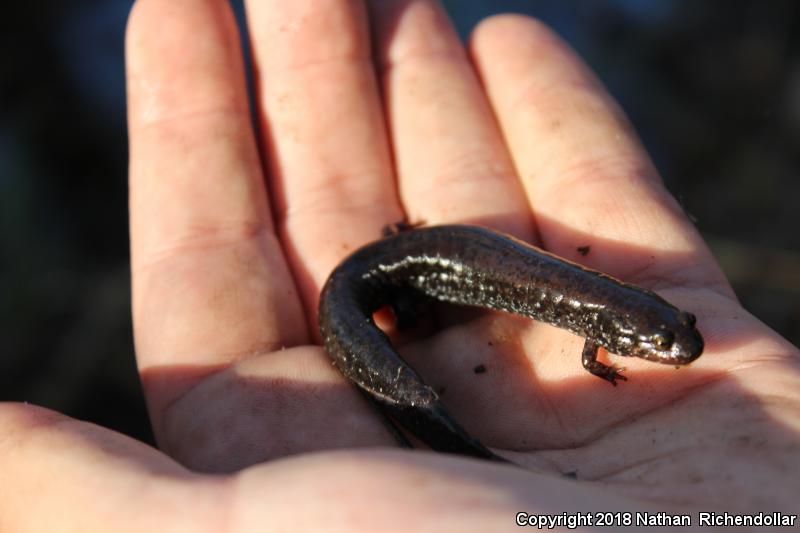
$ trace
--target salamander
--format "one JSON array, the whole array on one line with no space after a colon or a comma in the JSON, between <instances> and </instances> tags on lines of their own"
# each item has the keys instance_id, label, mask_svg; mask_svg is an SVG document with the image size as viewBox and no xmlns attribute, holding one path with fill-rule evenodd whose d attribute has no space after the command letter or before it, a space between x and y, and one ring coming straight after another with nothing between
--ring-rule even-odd
<instances>
[{"instance_id":1,"label":"salamander","mask_svg":"<svg viewBox=\"0 0 800 533\"><path fill-rule=\"evenodd\" d=\"M611 353L673 365L687 365L702 354L704 343L693 314L678 309L653 292L578 265L505 234L477 226L442 225L402 231L356 250L333 270L323 288L319 305L319 329L326 350L340 371L387 414L434 450L505 461L465 431L446 410L437 394L393 348L387 335L374 323L373 314L386 304L393 308L400 322L408 311L409 298L431 298L446 302L499 310L527 317L571 331L585 339L581 362L587 371L613 384L626 379L621 369L597 361L599 346Z\"/></svg>"}]
</instances>

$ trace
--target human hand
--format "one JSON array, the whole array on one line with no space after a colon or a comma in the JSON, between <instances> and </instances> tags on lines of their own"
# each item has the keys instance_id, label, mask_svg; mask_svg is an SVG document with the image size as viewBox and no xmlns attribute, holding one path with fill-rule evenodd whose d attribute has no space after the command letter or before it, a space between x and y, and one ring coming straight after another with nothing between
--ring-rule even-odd
<instances>
[{"instance_id":1,"label":"human hand","mask_svg":"<svg viewBox=\"0 0 800 533\"><path fill-rule=\"evenodd\" d=\"M543 26L520 16L489 19L477 29L467 56L438 8L427 2L380 1L371 3L376 70L364 9L351 0L248 3L262 141L253 136L235 25L225 2L139 0L131 17L128 41L132 261L135 336L139 368L161 453L114 433L29 406L4 405L0 411L5 491L0 499L0 530L55 525L82 530L205 529L436 529L512 530L516 512L719 509L791 510L797 490L800 419L797 350L741 309L705 245L664 188L620 111L577 58ZM671 302L697 315L707 348L702 358L682 370L626 359L630 381L615 389L585 372L579 363L581 340L561 330L492 312L451 322L435 335L404 346L403 353L432 384L446 386L445 402L472 433L526 470L438 454L367 448L394 444L381 422L331 365L315 339L318 290L333 266L355 247L377 238L382 226L405 218L431 224L457 222L489 224L591 267L658 291ZM486 364L487 373L473 374L475 363ZM576 248L589 244L592 250L584 258Z\"/></svg>"}]
</instances>

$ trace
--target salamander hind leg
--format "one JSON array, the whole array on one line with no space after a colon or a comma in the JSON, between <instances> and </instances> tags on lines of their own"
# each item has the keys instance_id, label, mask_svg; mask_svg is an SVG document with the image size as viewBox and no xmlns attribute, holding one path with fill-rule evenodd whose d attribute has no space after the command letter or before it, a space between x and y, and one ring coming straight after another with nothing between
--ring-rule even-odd
<instances>
[{"instance_id":1,"label":"salamander hind leg","mask_svg":"<svg viewBox=\"0 0 800 533\"><path fill-rule=\"evenodd\" d=\"M387 431L390 433L400 447L410 449L414 447L397 425L383 410L381 404L361 388L358 388L369 404L372 409L382 422Z\"/></svg>"},{"instance_id":2,"label":"salamander hind leg","mask_svg":"<svg viewBox=\"0 0 800 533\"><path fill-rule=\"evenodd\" d=\"M420 313L423 305L422 296L418 294L413 294L410 290L406 289L405 291L399 290L392 294L389 303L389 305L394 315L396 328L401 331L411 329L418 325Z\"/></svg>"},{"instance_id":3,"label":"salamander hind leg","mask_svg":"<svg viewBox=\"0 0 800 533\"><path fill-rule=\"evenodd\" d=\"M509 461L492 452L479 441L467 433L449 414L438 400L422 405L409 406L392 403L382 403L385 411L423 442L436 451L465 455L494 461L508 463Z\"/></svg>"},{"instance_id":4,"label":"salamander hind leg","mask_svg":"<svg viewBox=\"0 0 800 533\"><path fill-rule=\"evenodd\" d=\"M403 232L409 231L414 229L425 225L425 221L420 221L412 223L405 220L394 223L388 224L382 228L382 236L385 237L396 235Z\"/></svg>"},{"instance_id":5,"label":"salamander hind leg","mask_svg":"<svg viewBox=\"0 0 800 533\"><path fill-rule=\"evenodd\" d=\"M584 368L592 374L605 380L610 382L613 386L617 385L616 380L627 381L627 377L621 374L625 369L620 367L605 365L597 360L599 346L595 343L587 340L584 345L582 353L582 363Z\"/></svg>"}]
</instances>

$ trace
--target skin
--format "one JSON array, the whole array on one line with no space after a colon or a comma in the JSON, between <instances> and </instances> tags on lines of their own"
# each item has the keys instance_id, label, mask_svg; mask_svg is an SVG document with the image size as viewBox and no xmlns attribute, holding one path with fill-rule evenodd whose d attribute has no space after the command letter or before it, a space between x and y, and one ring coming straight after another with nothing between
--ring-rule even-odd
<instances>
[{"instance_id":1,"label":"skin","mask_svg":"<svg viewBox=\"0 0 800 533\"><path fill-rule=\"evenodd\" d=\"M494 17L477 27L465 54L440 8L429 2L330 0L248 1L261 141L251 131L237 33L225 2L206 0L139 0L131 15L127 36L133 309L137 358L159 451L114 432L29 405L0 404L0 531L301 531L322 526L328 531L511 531L517 511L664 510L795 511L800 477L800 368L797 350L741 308L704 243L667 191L618 107L575 55L541 23L518 16ZM407 340L402 353L427 379L447 388L446 405L471 433L525 469L426 452L400 450L369 406L334 369L318 344L314 313L321 284L335 264L352 249L378 237L381 227L404 218L430 223L484 223L618 278L654 289L669 301L696 314L707 346L702 357L682 370L633 359L624 360L630 381L615 388L585 372L576 359L582 340L562 330L506 316L447 313L433 335Z\"/></svg>"}]
</instances>

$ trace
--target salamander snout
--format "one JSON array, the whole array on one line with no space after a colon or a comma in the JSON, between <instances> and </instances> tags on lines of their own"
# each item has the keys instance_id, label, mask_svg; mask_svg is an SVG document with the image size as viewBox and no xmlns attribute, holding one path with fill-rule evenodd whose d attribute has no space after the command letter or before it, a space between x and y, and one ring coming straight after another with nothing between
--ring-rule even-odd
<instances>
[{"instance_id":1,"label":"salamander snout","mask_svg":"<svg viewBox=\"0 0 800 533\"><path fill-rule=\"evenodd\" d=\"M696 326L696 317L690 313L681 311L674 314L670 318L659 323L656 327L652 327L638 338L638 348L636 356L649 360L666 364L681 365L690 363L696 359L702 354L704 347L704 341Z\"/></svg>"},{"instance_id":2,"label":"salamander snout","mask_svg":"<svg viewBox=\"0 0 800 533\"><path fill-rule=\"evenodd\" d=\"M694 326L687 328L683 328L675 333L675 341L670 352L674 360L665 362L677 364L686 364L690 363L696 359L702 354L704 347L704 342L702 336L696 328Z\"/></svg>"}]
</instances>

